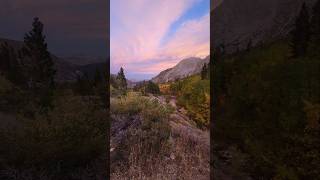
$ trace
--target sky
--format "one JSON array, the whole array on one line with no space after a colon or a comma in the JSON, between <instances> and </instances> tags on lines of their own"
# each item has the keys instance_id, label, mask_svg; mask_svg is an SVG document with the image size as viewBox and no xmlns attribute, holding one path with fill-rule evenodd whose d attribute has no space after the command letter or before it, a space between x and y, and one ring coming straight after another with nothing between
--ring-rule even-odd
<instances>
[{"instance_id":1,"label":"sky","mask_svg":"<svg viewBox=\"0 0 320 180\"><path fill-rule=\"evenodd\" d=\"M111 73L117 73L121 66L124 68L127 78L133 80L137 80L150 79L162 71L175 65L184 58L191 57L205 57L209 55L210 43L210 0L110 0L110 59Z\"/></svg>"},{"instance_id":2,"label":"sky","mask_svg":"<svg viewBox=\"0 0 320 180\"><path fill-rule=\"evenodd\" d=\"M0 11L0 38L4 38L22 41L25 33L32 29L31 25L34 17L39 17L44 24L44 28L49 50L54 54L60 56L83 56L106 57L108 56L109 47L107 47L109 22L108 24L109 14L109 8L106 0L1 0Z\"/></svg>"}]
</instances>

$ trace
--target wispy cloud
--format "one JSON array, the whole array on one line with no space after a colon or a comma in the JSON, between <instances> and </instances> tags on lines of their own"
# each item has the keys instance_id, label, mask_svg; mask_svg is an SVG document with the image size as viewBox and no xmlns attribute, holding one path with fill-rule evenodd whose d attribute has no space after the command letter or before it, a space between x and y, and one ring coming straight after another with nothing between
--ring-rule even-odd
<instances>
[{"instance_id":1,"label":"wispy cloud","mask_svg":"<svg viewBox=\"0 0 320 180\"><path fill-rule=\"evenodd\" d=\"M205 57L209 54L210 46L209 42L210 38L210 18L209 14L208 14L196 20L191 20L184 23L177 31L171 40L166 44L164 46L161 53L171 58L179 59L184 58L191 56Z\"/></svg>"},{"instance_id":2,"label":"wispy cloud","mask_svg":"<svg viewBox=\"0 0 320 180\"><path fill-rule=\"evenodd\" d=\"M209 14L198 19L188 20L178 27L173 35L167 39L166 43L162 42L173 24L196 3L203 0L146 0L111 0L111 68L116 71L120 66L124 66L127 71L134 71L138 73L156 73L164 69L171 67L177 63L181 58L191 56L205 56L209 54Z\"/></svg>"}]
</instances>

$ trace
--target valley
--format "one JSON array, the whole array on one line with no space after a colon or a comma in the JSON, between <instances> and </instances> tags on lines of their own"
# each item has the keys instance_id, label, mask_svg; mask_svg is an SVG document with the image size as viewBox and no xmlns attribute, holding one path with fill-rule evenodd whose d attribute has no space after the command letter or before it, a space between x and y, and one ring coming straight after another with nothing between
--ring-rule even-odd
<instances>
[{"instance_id":1,"label":"valley","mask_svg":"<svg viewBox=\"0 0 320 180\"><path fill-rule=\"evenodd\" d=\"M209 111L209 83L208 74L201 78L202 68L200 64L196 71L193 66L189 66L190 62L186 63L184 59L178 65L162 72L150 81L137 82L135 87L127 89L124 95L119 95L119 86L115 83L111 83L111 135L110 147L111 161L111 179L122 179L125 177L136 177L132 179L209 179L210 175L210 160ZM182 71L175 71L183 74L170 73L179 77L172 77L166 73L174 72L177 67L185 69ZM120 79L119 75L112 75L112 82L116 82ZM197 58L193 63L200 63L207 62ZM184 64L192 68L184 68ZM176 80L171 82L171 78Z\"/></svg>"}]
</instances>

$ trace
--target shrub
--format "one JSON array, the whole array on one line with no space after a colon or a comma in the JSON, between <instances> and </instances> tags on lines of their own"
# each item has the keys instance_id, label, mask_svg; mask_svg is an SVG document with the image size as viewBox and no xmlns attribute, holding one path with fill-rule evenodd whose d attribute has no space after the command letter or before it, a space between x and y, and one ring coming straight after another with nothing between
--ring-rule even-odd
<instances>
[{"instance_id":1,"label":"shrub","mask_svg":"<svg viewBox=\"0 0 320 180\"><path fill-rule=\"evenodd\" d=\"M209 116L210 114L210 84L209 80L201 80L201 78L198 74L178 81L171 84L170 87L171 92L177 95L177 104L186 108L191 119L195 121L199 127L204 128L208 128L210 120Z\"/></svg>"},{"instance_id":2,"label":"shrub","mask_svg":"<svg viewBox=\"0 0 320 180\"><path fill-rule=\"evenodd\" d=\"M160 94L160 90L159 86L155 83L151 82L153 81L148 81L147 86L146 84L145 92L148 93L156 94Z\"/></svg>"}]
</instances>

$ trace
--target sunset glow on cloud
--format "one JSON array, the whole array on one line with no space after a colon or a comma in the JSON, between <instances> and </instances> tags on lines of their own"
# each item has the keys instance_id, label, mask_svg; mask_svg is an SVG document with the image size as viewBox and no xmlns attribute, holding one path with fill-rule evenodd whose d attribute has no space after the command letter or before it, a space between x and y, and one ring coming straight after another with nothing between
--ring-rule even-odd
<instances>
[{"instance_id":1,"label":"sunset glow on cloud","mask_svg":"<svg viewBox=\"0 0 320 180\"><path fill-rule=\"evenodd\" d=\"M161 71L171 67L175 65L184 58L193 56L198 57L204 57L209 55L210 25L210 18L209 13L210 5L209 0L118 0L111 0L111 18L110 29L111 61L111 72L116 73L122 65L130 78L138 78L131 74L139 74L146 79L148 74L155 75ZM145 78L142 74L146 74Z\"/></svg>"}]
</instances>

